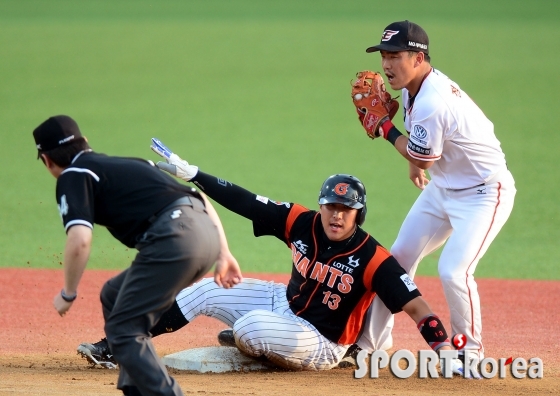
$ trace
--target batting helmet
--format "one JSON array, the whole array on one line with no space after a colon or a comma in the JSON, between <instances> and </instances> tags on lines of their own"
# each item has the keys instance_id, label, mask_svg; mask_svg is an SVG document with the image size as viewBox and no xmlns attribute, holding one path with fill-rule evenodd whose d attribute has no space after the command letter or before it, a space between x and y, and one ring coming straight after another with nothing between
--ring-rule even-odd
<instances>
[{"instance_id":1,"label":"batting helmet","mask_svg":"<svg viewBox=\"0 0 560 396\"><path fill-rule=\"evenodd\" d=\"M366 202L366 192L365 187L361 181L357 178L347 174L337 174L331 176L325 180L320 190L318 202L320 205L334 203L339 203L351 208L358 209L358 213L356 222L360 227L364 222L367 211Z\"/></svg>"}]
</instances>

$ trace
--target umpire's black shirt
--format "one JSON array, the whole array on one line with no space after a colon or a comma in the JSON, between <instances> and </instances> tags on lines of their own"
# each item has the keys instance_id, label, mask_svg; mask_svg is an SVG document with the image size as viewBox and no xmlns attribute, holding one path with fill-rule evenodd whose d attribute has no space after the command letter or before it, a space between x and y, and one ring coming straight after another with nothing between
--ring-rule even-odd
<instances>
[{"instance_id":1,"label":"umpire's black shirt","mask_svg":"<svg viewBox=\"0 0 560 396\"><path fill-rule=\"evenodd\" d=\"M57 179L56 197L60 214L66 231L74 225L83 225L93 228L94 223L105 226L115 238L128 247L134 247L138 236L142 235L150 225L148 219L162 209L176 200L187 195L201 198L195 189L181 184L145 160L134 158L114 157L87 151L78 154Z\"/></svg>"}]
</instances>

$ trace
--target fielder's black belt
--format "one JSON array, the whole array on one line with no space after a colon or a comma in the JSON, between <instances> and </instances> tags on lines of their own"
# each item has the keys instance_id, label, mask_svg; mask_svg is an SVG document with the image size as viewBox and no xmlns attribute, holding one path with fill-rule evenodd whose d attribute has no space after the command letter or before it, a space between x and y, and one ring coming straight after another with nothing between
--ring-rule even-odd
<instances>
[{"instance_id":1,"label":"fielder's black belt","mask_svg":"<svg viewBox=\"0 0 560 396\"><path fill-rule=\"evenodd\" d=\"M192 197L185 196L178 199L169 204L149 218L148 221L152 223L162 214L167 211L173 208L180 206L190 206L194 209L198 211L205 211L205 207L203 202L196 198Z\"/></svg>"},{"instance_id":2,"label":"fielder's black belt","mask_svg":"<svg viewBox=\"0 0 560 396\"><path fill-rule=\"evenodd\" d=\"M449 189L447 190L456 191L461 191L469 189L481 187L483 186L492 184L500 181L503 177L505 173L508 169L507 168L504 170L502 170L498 172L490 179L486 182L475 186L459 189Z\"/></svg>"}]
</instances>

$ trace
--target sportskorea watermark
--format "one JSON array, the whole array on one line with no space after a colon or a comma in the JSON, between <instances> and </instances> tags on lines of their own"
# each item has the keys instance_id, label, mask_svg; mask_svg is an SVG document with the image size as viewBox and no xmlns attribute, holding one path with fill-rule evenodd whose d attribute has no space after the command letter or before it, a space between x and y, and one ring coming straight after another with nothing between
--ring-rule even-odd
<instances>
[{"instance_id":1,"label":"sportskorea watermark","mask_svg":"<svg viewBox=\"0 0 560 396\"><path fill-rule=\"evenodd\" d=\"M369 357L369 368L370 378L379 378L379 370L388 367L394 376L401 378L408 378L417 373L418 378L439 378L441 373L444 378L452 378L454 374L452 370L452 361L458 357L458 350L452 350L440 351L439 355L431 350L420 350L417 357L409 350L397 350L391 357L385 350L375 351ZM521 358L501 358L497 360L493 358L486 358L480 361L480 365L477 364L477 360L472 357L470 353L466 353L463 374L464 378L493 378L497 376L502 379L507 377L508 365L511 376L518 379L525 378L535 379L542 378L544 369L542 359L535 357L528 360ZM368 354L364 349L358 353L356 361L358 367L354 372L354 377L358 379L365 377L368 371L368 365L366 361ZM399 364L401 360L406 361L407 367L403 369ZM440 372L436 366L439 362L442 368Z\"/></svg>"},{"instance_id":2,"label":"sportskorea watermark","mask_svg":"<svg viewBox=\"0 0 560 396\"><path fill-rule=\"evenodd\" d=\"M369 357L369 370L370 378L379 378L379 370L388 367L393 375L401 379L408 378L416 373L419 378L439 378L440 374L445 378L451 378L459 373L454 368L454 360L458 358L458 350L441 350L439 354L432 350L422 350L418 352L417 357L409 350L402 349L397 351L389 357L388 353L383 350L373 352ZM508 370L512 377L518 379L527 378L532 379L543 378L544 367L542 359L534 357L527 360L520 357L514 359L513 357L496 359L492 358L485 358L479 361L472 352L465 349L462 367L462 375L466 378L483 378L488 379L496 377L504 379ZM358 379L365 377L368 372L368 364L366 360L368 354L365 350L361 350L356 357L357 368L354 372L354 377ZM461 349L464 344L465 336L460 334L453 337L452 341L456 348ZM406 361L406 368L401 368L401 360ZM440 363L440 370L435 366Z\"/></svg>"}]
</instances>

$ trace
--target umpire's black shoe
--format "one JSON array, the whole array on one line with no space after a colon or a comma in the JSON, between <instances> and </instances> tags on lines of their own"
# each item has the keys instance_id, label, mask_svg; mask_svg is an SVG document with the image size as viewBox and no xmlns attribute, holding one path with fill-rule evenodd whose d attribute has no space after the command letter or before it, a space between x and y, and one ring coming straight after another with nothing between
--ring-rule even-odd
<instances>
[{"instance_id":1,"label":"umpire's black shoe","mask_svg":"<svg viewBox=\"0 0 560 396\"><path fill-rule=\"evenodd\" d=\"M225 329L227 330L222 330L218 335L218 341L220 345L225 346L232 347L236 347L236 345L232 329Z\"/></svg>"},{"instance_id":2,"label":"umpire's black shoe","mask_svg":"<svg viewBox=\"0 0 560 396\"><path fill-rule=\"evenodd\" d=\"M122 390L124 396L142 396L142 395L136 386L125 386Z\"/></svg>"},{"instance_id":3,"label":"umpire's black shoe","mask_svg":"<svg viewBox=\"0 0 560 396\"><path fill-rule=\"evenodd\" d=\"M357 344L352 344L348 349L346 353L343 358L338 365L339 368L344 368L357 367L357 363L356 361L358 353L362 350Z\"/></svg>"},{"instance_id":4,"label":"umpire's black shoe","mask_svg":"<svg viewBox=\"0 0 560 396\"><path fill-rule=\"evenodd\" d=\"M117 368L117 363L114 358L110 351L108 343L106 338L104 338L96 343L83 343L78 346L77 351L82 357L86 358L89 363L93 366L98 365L105 368L113 369Z\"/></svg>"}]
</instances>

